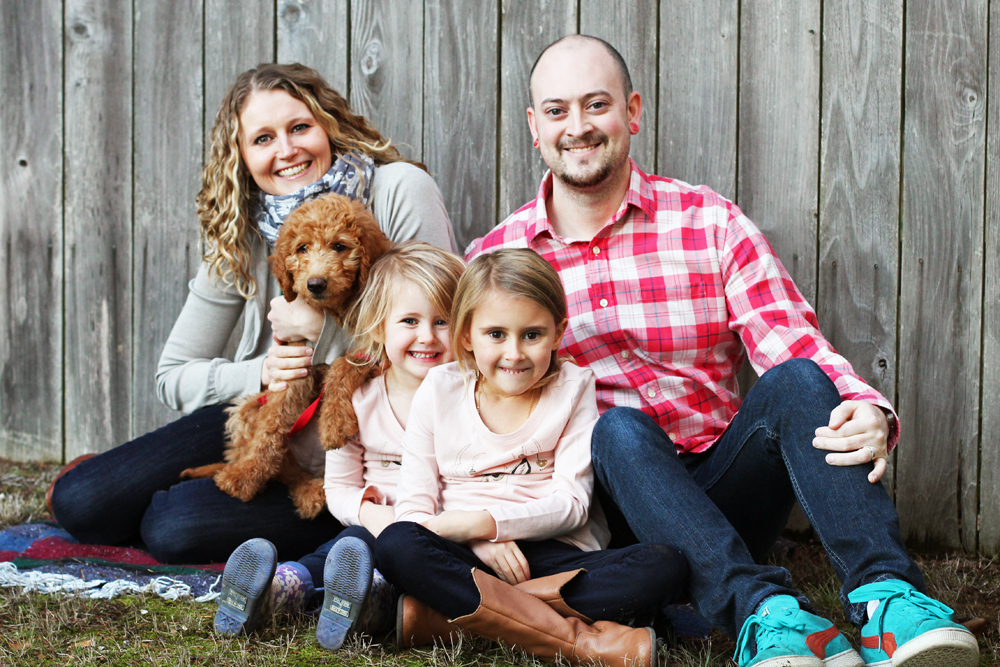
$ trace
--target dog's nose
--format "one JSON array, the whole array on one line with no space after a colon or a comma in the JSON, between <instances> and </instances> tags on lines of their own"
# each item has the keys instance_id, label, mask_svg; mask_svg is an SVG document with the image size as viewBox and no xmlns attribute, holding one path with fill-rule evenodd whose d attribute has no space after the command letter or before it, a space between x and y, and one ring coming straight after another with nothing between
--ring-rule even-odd
<instances>
[{"instance_id":1,"label":"dog's nose","mask_svg":"<svg viewBox=\"0 0 1000 667\"><path fill-rule=\"evenodd\" d=\"M322 277L313 277L308 279L307 286L310 292L316 295L321 294L327 289L327 280Z\"/></svg>"}]
</instances>

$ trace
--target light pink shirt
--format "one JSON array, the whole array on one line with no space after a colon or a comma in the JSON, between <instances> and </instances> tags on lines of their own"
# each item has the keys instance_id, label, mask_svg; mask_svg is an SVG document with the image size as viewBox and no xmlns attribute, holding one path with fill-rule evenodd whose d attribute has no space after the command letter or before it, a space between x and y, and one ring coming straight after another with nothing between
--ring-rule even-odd
<instances>
[{"instance_id":1,"label":"light pink shirt","mask_svg":"<svg viewBox=\"0 0 1000 667\"><path fill-rule=\"evenodd\" d=\"M359 513L362 502L368 500L377 504L390 505L394 504L402 454L403 429L390 407L384 375L367 382L354 393L352 401L359 425L359 432L342 449L326 451L325 482L327 505L332 515L345 526L360 525Z\"/></svg>"},{"instance_id":2,"label":"light pink shirt","mask_svg":"<svg viewBox=\"0 0 1000 667\"><path fill-rule=\"evenodd\" d=\"M537 404L526 422L512 434L495 434L482 421L475 406L473 381L466 383L456 362L431 369L414 397L404 440L403 465L397 494L396 519L421 522L445 510L489 511L498 526L495 541L559 539L586 551L604 548L610 536L604 523L588 516L593 489L593 474L590 451L592 429L598 418L594 372L566 362L555 379L545 386Z\"/></svg>"}]
</instances>

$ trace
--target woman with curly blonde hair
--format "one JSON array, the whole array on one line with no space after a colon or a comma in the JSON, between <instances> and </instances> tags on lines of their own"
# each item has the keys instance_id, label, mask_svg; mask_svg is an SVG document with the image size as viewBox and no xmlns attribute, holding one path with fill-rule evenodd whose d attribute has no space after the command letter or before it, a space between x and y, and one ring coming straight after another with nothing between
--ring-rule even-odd
<instances>
[{"instance_id":1,"label":"woman with curly blonde hair","mask_svg":"<svg viewBox=\"0 0 1000 667\"><path fill-rule=\"evenodd\" d=\"M408 161L311 68L297 64L263 64L240 75L221 103L213 129L210 156L203 172L203 186L197 198L204 258L161 356L156 375L156 393L163 403L188 415L171 424L100 455L69 464L50 489L52 509L59 523L81 542L107 544L144 543L154 557L163 562L208 562L225 560L235 547L250 537L265 537L276 544L284 559L306 554L340 530L341 526L326 512L311 521L298 518L284 485L274 482L247 504L220 492L212 479L179 481L181 470L223 460L225 411L232 401L265 388L283 389L286 381L305 375L313 361L327 364L345 350L351 338L329 317L298 300L286 303L268 269L267 257L285 217L301 203L331 192L364 202L392 242L418 239L452 251L455 243L439 189L421 164ZM325 452L308 427L291 442L300 464L322 477ZM242 329L232 359L222 355L242 316Z\"/></svg>"}]
</instances>

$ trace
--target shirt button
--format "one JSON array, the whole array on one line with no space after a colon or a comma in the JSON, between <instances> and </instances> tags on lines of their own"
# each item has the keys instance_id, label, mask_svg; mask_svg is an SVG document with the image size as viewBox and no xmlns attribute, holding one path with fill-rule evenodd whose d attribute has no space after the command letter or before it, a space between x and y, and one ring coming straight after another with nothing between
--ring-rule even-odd
<instances>
[{"instance_id":1,"label":"shirt button","mask_svg":"<svg viewBox=\"0 0 1000 667\"><path fill-rule=\"evenodd\" d=\"M622 350L621 352L621 356L623 359L627 359L629 358L629 354L628 350Z\"/></svg>"},{"instance_id":2,"label":"shirt button","mask_svg":"<svg viewBox=\"0 0 1000 667\"><path fill-rule=\"evenodd\" d=\"M654 388L650 388L647 390L647 394L649 398L654 398L656 395L656 391Z\"/></svg>"},{"instance_id":3,"label":"shirt button","mask_svg":"<svg viewBox=\"0 0 1000 667\"><path fill-rule=\"evenodd\" d=\"M595 255L599 255L601 251L600 248L595 246L593 249L593 254Z\"/></svg>"},{"instance_id":4,"label":"shirt button","mask_svg":"<svg viewBox=\"0 0 1000 667\"><path fill-rule=\"evenodd\" d=\"M599 303L599 304L601 307L605 307L609 304L608 303L607 299L602 298Z\"/></svg>"},{"instance_id":5,"label":"shirt button","mask_svg":"<svg viewBox=\"0 0 1000 667\"><path fill-rule=\"evenodd\" d=\"M671 441L672 442L676 442L678 437L677 433L669 432L671 433L667 433L668 437Z\"/></svg>"}]
</instances>

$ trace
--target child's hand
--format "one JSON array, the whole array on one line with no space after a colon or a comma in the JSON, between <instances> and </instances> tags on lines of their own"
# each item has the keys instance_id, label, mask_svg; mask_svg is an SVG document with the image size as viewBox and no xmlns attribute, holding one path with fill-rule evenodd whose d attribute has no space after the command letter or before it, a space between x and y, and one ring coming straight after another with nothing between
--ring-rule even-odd
<instances>
[{"instance_id":1,"label":"child's hand","mask_svg":"<svg viewBox=\"0 0 1000 667\"><path fill-rule=\"evenodd\" d=\"M514 541L494 542L475 540L468 544L475 555L484 563L489 566L500 579L512 586L530 579L530 572L528 563L522 552Z\"/></svg>"},{"instance_id":2,"label":"child's hand","mask_svg":"<svg viewBox=\"0 0 1000 667\"><path fill-rule=\"evenodd\" d=\"M370 532L377 538L383 529L394 522L394 509L392 506L376 504L370 501L364 501L360 508L359 517L361 525Z\"/></svg>"},{"instance_id":3,"label":"child's hand","mask_svg":"<svg viewBox=\"0 0 1000 667\"><path fill-rule=\"evenodd\" d=\"M422 525L429 530L446 539L460 544L464 544L477 539L494 539L497 529L495 521L490 513L484 510L477 511L447 510L423 522Z\"/></svg>"}]
</instances>

